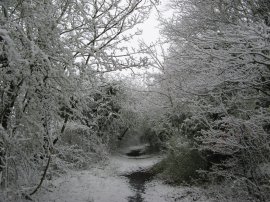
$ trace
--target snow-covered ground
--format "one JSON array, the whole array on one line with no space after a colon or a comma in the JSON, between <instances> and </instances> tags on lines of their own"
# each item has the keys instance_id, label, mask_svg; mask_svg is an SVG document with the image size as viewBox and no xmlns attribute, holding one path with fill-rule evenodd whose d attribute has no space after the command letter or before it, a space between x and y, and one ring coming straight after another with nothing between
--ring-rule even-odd
<instances>
[{"instance_id":1,"label":"snow-covered ground","mask_svg":"<svg viewBox=\"0 0 270 202\"><path fill-rule=\"evenodd\" d=\"M134 192L131 188L126 177L122 176L127 173L149 168L159 161L161 158L156 156L148 158L147 156L144 158L129 158L122 155L115 155L110 158L108 165L94 168L84 171L75 171L68 174L55 180L48 186L47 190L43 190L35 197L34 197L36 201L45 202L93 202L126 202L128 197L134 195Z\"/></svg>"},{"instance_id":2,"label":"snow-covered ground","mask_svg":"<svg viewBox=\"0 0 270 202\"><path fill-rule=\"evenodd\" d=\"M55 202L110 202L126 202L127 197L133 194L132 190L128 186L128 181L123 177L116 176L111 173L107 172L97 169L94 170L75 172L69 174L54 181L52 186L50 188L53 192L47 192L41 196L39 196L37 201L44 202L50 201Z\"/></svg>"},{"instance_id":3,"label":"snow-covered ground","mask_svg":"<svg viewBox=\"0 0 270 202\"><path fill-rule=\"evenodd\" d=\"M128 157L124 155L119 154L111 157L109 167L116 172L116 174L120 175L129 173L134 172L140 170L144 170L150 168L161 160L163 158L160 156L156 156L146 155L138 157Z\"/></svg>"},{"instance_id":4,"label":"snow-covered ground","mask_svg":"<svg viewBox=\"0 0 270 202\"><path fill-rule=\"evenodd\" d=\"M193 201L202 202L211 202L215 201L213 199L209 199L206 195L201 189L193 187L176 187L170 186L166 184L159 180L153 180L153 181L147 184L146 187L145 193L142 195L146 202L173 202L177 201L182 202L189 202Z\"/></svg>"},{"instance_id":5,"label":"snow-covered ground","mask_svg":"<svg viewBox=\"0 0 270 202\"><path fill-rule=\"evenodd\" d=\"M140 158L129 158L123 155L115 155L110 158L109 164L83 171L75 171L57 179L52 182L44 188L34 197L35 201L44 202L120 202L129 202L128 197L134 196L136 191L131 186L128 179L122 175L149 168L162 159L160 156L143 156ZM179 201L183 202L194 201L212 201L207 199L199 189L193 188L186 188L174 187L164 184L158 180L154 180L145 184L145 193L142 193L142 197L145 202L164 202Z\"/></svg>"}]
</instances>

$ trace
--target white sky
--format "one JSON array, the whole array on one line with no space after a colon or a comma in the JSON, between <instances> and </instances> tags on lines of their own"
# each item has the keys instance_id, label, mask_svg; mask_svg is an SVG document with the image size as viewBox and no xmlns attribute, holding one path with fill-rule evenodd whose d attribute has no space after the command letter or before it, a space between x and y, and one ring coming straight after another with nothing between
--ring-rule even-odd
<instances>
[{"instance_id":1,"label":"white sky","mask_svg":"<svg viewBox=\"0 0 270 202\"><path fill-rule=\"evenodd\" d=\"M148 44L157 40L161 37L159 31L159 23L158 19L160 18L158 14L158 11L154 8L153 8L149 17L141 26L139 26L143 31L141 38ZM156 8L160 11L163 18L171 17L172 13L168 8L167 3L168 5L169 0L161 0L161 3Z\"/></svg>"},{"instance_id":2,"label":"white sky","mask_svg":"<svg viewBox=\"0 0 270 202\"><path fill-rule=\"evenodd\" d=\"M159 25L159 23L157 19L158 18L157 14L155 10L152 10L152 11L149 18L139 27L141 28L143 32L141 36L139 37L141 38L148 44L149 44L155 41L160 37L158 25Z\"/></svg>"},{"instance_id":3,"label":"white sky","mask_svg":"<svg viewBox=\"0 0 270 202\"><path fill-rule=\"evenodd\" d=\"M137 47L139 43L138 40L143 41L148 45L154 43L163 37L160 35L160 31L159 18L158 11L154 8L153 8L149 17L143 24L139 25L138 25L136 29L138 28L142 30L142 35L139 36L134 38L133 41L130 42L131 46L136 47ZM146 79L145 75L143 75L145 72L150 71L151 72L156 70L150 69L146 70L140 69L134 69L133 67L133 71L129 70L125 70L117 71L112 74L110 72L110 75L114 77L117 76L121 78L130 78L137 83L137 82L142 83L144 83L145 78ZM166 0L161 0L161 4L157 6L157 8L161 13L163 18L171 17L172 13L168 8L167 3L170 1ZM134 72L137 74L141 74L141 75L137 75L135 79L133 74Z\"/></svg>"}]
</instances>

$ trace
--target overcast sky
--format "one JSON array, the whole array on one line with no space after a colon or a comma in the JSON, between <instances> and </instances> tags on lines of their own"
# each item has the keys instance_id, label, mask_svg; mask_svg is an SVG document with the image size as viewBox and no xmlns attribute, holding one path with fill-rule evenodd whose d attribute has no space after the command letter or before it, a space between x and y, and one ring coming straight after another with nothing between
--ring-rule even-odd
<instances>
[{"instance_id":1,"label":"overcast sky","mask_svg":"<svg viewBox=\"0 0 270 202\"><path fill-rule=\"evenodd\" d=\"M158 19L159 19L158 13L156 9L153 9L149 17L140 27L143 31L141 38L148 44L155 41L159 38L161 37L159 33L159 23ZM167 4L170 1L168 0L161 0L161 4L157 6L157 8L162 14L163 19L164 17L168 17L172 14L169 10Z\"/></svg>"},{"instance_id":2,"label":"overcast sky","mask_svg":"<svg viewBox=\"0 0 270 202\"><path fill-rule=\"evenodd\" d=\"M160 38L162 37L159 32L160 32L159 19L158 11L154 8L154 10L153 8L149 17L143 24L139 25L136 29L138 28L142 30L142 35L139 36L134 38L131 43L133 47L137 47L139 43L139 40L143 41L148 45L155 42ZM134 69L133 67L133 71L126 69L128 70L123 70L114 72L109 74L113 77L118 76L122 78L126 78L130 77L133 81L137 80L137 82L136 83L144 80L146 75L142 75L145 73L149 70L151 72L155 70L151 69L151 68L147 70L139 69ZM162 15L162 18L170 17L172 15L171 11L169 11L167 4L169 0L161 0L161 4L157 6L157 8ZM137 74L141 74L141 75L137 75L135 79L134 75L135 77L134 72Z\"/></svg>"}]
</instances>

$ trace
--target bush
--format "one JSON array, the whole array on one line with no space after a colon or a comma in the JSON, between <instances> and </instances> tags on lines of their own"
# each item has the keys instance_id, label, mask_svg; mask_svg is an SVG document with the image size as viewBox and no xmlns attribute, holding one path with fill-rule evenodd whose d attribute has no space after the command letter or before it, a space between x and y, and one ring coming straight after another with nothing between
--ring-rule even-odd
<instances>
[{"instance_id":1,"label":"bush","mask_svg":"<svg viewBox=\"0 0 270 202\"><path fill-rule=\"evenodd\" d=\"M199 174L198 171L202 169L206 169L207 165L207 163L201 155L199 151L190 147L189 145L181 145L179 148L179 146L174 150L170 150L166 158L158 164L153 168L153 171L157 173L161 173L161 176L167 180L169 182L175 183L177 184L186 183L190 183L196 180L200 180L201 179Z\"/></svg>"}]
</instances>

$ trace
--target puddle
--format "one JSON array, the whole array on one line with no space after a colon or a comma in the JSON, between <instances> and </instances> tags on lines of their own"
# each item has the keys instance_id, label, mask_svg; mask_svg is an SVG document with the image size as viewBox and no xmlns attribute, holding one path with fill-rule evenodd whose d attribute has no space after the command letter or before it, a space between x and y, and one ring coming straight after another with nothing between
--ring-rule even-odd
<instances>
[{"instance_id":1,"label":"puddle","mask_svg":"<svg viewBox=\"0 0 270 202\"><path fill-rule=\"evenodd\" d=\"M142 152L142 150L140 149L136 149L138 150L132 150L125 154L128 156L132 157L136 157L141 156L146 153Z\"/></svg>"},{"instance_id":2,"label":"puddle","mask_svg":"<svg viewBox=\"0 0 270 202\"><path fill-rule=\"evenodd\" d=\"M124 175L126 177L129 179L129 182L131 186L135 192L135 195L133 196L128 197L128 202L143 202L144 200L142 197L143 192L144 194L145 188L145 184L153 179L154 176L153 173L152 173L148 171L142 170L140 171L136 171L132 173Z\"/></svg>"},{"instance_id":3,"label":"puddle","mask_svg":"<svg viewBox=\"0 0 270 202\"><path fill-rule=\"evenodd\" d=\"M145 192L145 188L146 183L147 183L153 179L154 175L153 173L149 171L149 167L148 169L143 169L135 171L131 173L129 173L122 175L122 176L126 177L129 181L130 186L135 193L133 196L129 196L127 199L128 202L144 202L144 198L142 196ZM141 159L145 159L149 158L152 153L149 152L148 145L145 145L141 146L136 146L128 148L128 150L124 153L126 157L133 159L139 163Z\"/></svg>"}]
</instances>

